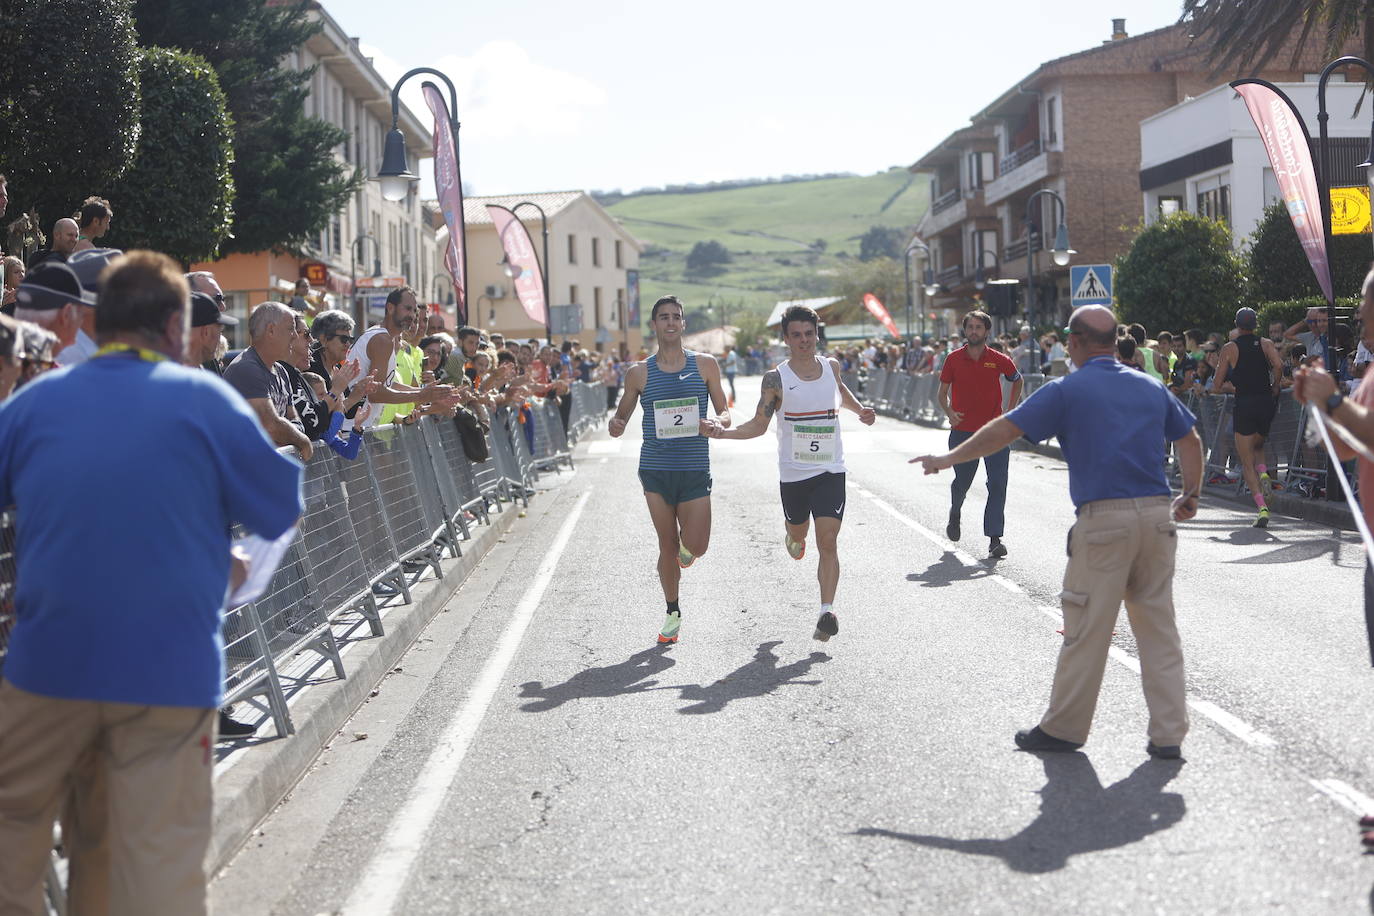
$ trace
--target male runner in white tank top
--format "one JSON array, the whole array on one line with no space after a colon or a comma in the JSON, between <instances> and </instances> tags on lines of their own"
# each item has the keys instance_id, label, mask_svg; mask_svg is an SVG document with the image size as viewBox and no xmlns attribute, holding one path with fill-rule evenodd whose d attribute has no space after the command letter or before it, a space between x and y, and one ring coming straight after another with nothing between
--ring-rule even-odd
<instances>
[{"instance_id":1,"label":"male runner in white tank top","mask_svg":"<svg viewBox=\"0 0 1374 916\"><path fill-rule=\"evenodd\" d=\"M783 313L781 324L790 358L765 374L762 383L762 395L754 418L732 430L706 418L701 421L701 433L712 438L750 439L764 434L776 412L782 411L778 426L780 487L786 531L783 543L793 559L802 559L812 518L815 522L821 612L813 638L824 642L839 631L833 605L839 577L837 542L845 505L845 469L838 410L841 406L855 412L866 426L875 423L875 411L862 405L840 379L839 361L817 355L819 317L815 311L804 306L793 306Z\"/></svg>"}]
</instances>

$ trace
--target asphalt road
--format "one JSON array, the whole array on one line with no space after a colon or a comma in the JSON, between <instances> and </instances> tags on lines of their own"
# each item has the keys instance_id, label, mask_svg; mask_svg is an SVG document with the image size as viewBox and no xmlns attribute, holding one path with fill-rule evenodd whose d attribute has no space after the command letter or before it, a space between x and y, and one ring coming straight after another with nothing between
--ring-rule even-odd
<instances>
[{"instance_id":1,"label":"asphalt road","mask_svg":"<svg viewBox=\"0 0 1374 916\"><path fill-rule=\"evenodd\" d=\"M1181 533L1176 591L1194 721L1182 763L1151 760L1144 752L1146 719L1129 628L1122 615L1090 742L1080 754L1036 756L1014 750L1012 734L1041 715L1059 642L1056 604L1071 513L1064 465L1028 452L1012 456L1005 561L984 560L981 471L965 508L963 542L943 541L950 474L924 479L905 459L941 447L945 434L881 418L868 430L846 415L849 498L841 540L840 635L824 645L810 639L818 609L814 551L797 563L784 552L773 438L712 444L714 525L710 551L684 574L682 642L668 649L654 646L663 611L653 535L637 482L638 421L622 441L596 431L577 448L577 471L544 477L542 493L286 801L211 887L216 914L277 914L958 912L963 913L1351 913L1371 911L1374 860L1360 855L1353 812L1374 795L1371 675L1360 607L1362 550L1353 537L1288 519L1256 532L1241 507L1209 501ZM744 416L757 398L757 378L740 382Z\"/></svg>"}]
</instances>

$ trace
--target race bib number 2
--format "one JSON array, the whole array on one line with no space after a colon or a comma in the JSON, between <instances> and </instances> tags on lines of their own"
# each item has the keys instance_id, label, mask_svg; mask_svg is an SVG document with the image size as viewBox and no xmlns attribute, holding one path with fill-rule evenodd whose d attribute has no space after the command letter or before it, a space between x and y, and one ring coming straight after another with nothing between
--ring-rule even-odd
<instances>
[{"instance_id":1,"label":"race bib number 2","mask_svg":"<svg viewBox=\"0 0 1374 916\"><path fill-rule=\"evenodd\" d=\"M657 439L667 439L699 435L699 405L696 397L678 399L658 400L653 403Z\"/></svg>"},{"instance_id":2,"label":"race bib number 2","mask_svg":"<svg viewBox=\"0 0 1374 916\"><path fill-rule=\"evenodd\" d=\"M832 425L799 425L793 425L793 460L797 462L810 463L833 463L835 459L836 426Z\"/></svg>"}]
</instances>

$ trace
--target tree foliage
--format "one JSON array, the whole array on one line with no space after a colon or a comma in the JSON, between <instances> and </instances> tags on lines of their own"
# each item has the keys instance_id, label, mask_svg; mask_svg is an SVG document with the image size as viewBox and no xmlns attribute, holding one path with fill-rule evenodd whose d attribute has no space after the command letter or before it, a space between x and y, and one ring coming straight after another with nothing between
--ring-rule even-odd
<instances>
[{"instance_id":1,"label":"tree foliage","mask_svg":"<svg viewBox=\"0 0 1374 916\"><path fill-rule=\"evenodd\" d=\"M132 164L139 135L138 53L129 0L0 0L0 121L0 172L9 178L10 218L36 208L46 232L55 220L72 214L86 197L95 194L105 195L113 182Z\"/></svg>"},{"instance_id":2,"label":"tree foliage","mask_svg":"<svg viewBox=\"0 0 1374 916\"><path fill-rule=\"evenodd\" d=\"M843 263L833 278L832 295L843 297L843 301L834 305L832 321L837 324L872 320L863 303L864 293L872 293L887 307L899 327L903 326L906 313L907 294L903 269L900 261L887 257L877 257L867 261L850 260Z\"/></svg>"},{"instance_id":3,"label":"tree foliage","mask_svg":"<svg viewBox=\"0 0 1374 916\"><path fill-rule=\"evenodd\" d=\"M1209 58L1220 69L1228 66L1238 70L1258 71L1267 65L1294 35L1298 39L1293 49L1292 62L1297 61L1310 40L1319 35L1325 53L1332 58L1340 56L1350 39L1363 34L1365 59L1374 59L1374 3L1369 0L1184 0L1181 20L1191 20L1196 41L1210 45Z\"/></svg>"},{"instance_id":4,"label":"tree foliage","mask_svg":"<svg viewBox=\"0 0 1374 916\"><path fill-rule=\"evenodd\" d=\"M334 157L334 150L349 139L345 132L321 120L304 116L304 102L312 71L293 71L279 64L322 28L306 17L307 2L270 6L262 0L135 0L134 13L141 40L148 45L179 48L202 57L215 69L233 124L235 208L232 236L224 245L225 253L297 248L324 228L356 189L362 177Z\"/></svg>"},{"instance_id":5,"label":"tree foliage","mask_svg":"<svg viewBox=\"0 0 1374 916\"><path fill-rule=\"evenodd\" d=\"M1243 258L1233 250L1229 228L1224 223L1181 211L1142 228L1125 254L1116 259L1115 292L1120 320L1144 325L1149 332L1196 327L1205 329L1228 328L1245 294L1246 283Z\"/></svg>"},{"instance_id":6,"label":"tree foliage","mask_svg":"<svg viewBox=\"0 0 1374 916\"><path fill-rule=\"evenodd\" d=\"M1321 290L1284 205L1280 203L1269 206L1251 236L1248 254L1248 273L1254 285L1254 296L1262 301L1290 300L1321 296ZM1371 254L1369 235L1334 235L1328 253L1333 273L1333 292L1337 297L1357 295L1370 264Z\"/></svg>"},{"instance_id":7,"label":"tree foliage","mask_svg":"<svg viewBox=\"0 0 1374 916\"><path fill-rule=\"evenodd\" d=\"M860 239L859 259L864 262L878 258L900 258L907 233L898 227L872 226Z\"/></svg>"},{"instance_id":8,"label":"tree foliage","mask_svg":"<svg viewBox=\"0 0 1374 916\"><path fill-rule=\"evenodd\" d=\"M723 244L715 240L698 241L690 251L686 260L686 268L689 273L703 275L720 272L731 260L730 252Z\"/></svg>"},{"instance_id":9,"label":"tree foliage","mask_svg":"<svg viewBox=\"0 0 1374 916\"><path fill-rule=\"evenodd\" d=\"M144 49L140 71L142 90L142 133L134 165L108 192L117 213L107 244L121 248L150 248L187 262L212 259L229 233L233 201L231 125L215 73L203 59L174 50Z\"/></svg>"}]
</instances>

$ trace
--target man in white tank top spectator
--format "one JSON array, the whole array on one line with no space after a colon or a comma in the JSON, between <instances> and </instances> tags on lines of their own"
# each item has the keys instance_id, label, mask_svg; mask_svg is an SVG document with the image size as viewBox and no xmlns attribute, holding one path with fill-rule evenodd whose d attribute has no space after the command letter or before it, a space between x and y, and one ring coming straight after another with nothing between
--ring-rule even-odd
<instances>
[{"instance_id":1,"label":"man in white tank top spectator","mask_svg":"<svg viewBox=\"0 0 1374 916\"><path fill-rule=\"evenodd\" d=\"M818 356L818 313L804 306L794 306L784 312L781 323L790 358L765 374L762 383L762 395L754 418L732 430L706 418L701 421L701 433L712 438L750 439L765 433L775 413L781 411L778 429L780 487L786 531L783 545L795 561L803 558L812 518L815 523L821 610L813 638L825 642L839 631L833 607L839 576L837 542L846 502L844 457L838 411L841 406L855 412L866 426L875 423L875 411L862 405L841 380L838 360Z\"/></svg>"},{"instance_id":2,"label":"man in white tank top spectator","mask_svg":"<svg viewBox=\"0 0 1374 916\"><path fill-rule=\"evenodd\" d=\"M450 408L457 404L457 391L451 385L435 384L418 387L402 384L396 380L396 357L404 332L414 327L418 319L418 309L415 291L407 286L392 291L387 297L383 320L357 338L344 363L356 360L359 367L356 378L366 378L374 367L386 367L377 375L378 385L367 401L376 404L422 404L433 403ZM383 411L373 410L369 416L364 427L375 426Z\"/></svg>"}]
</instances>

